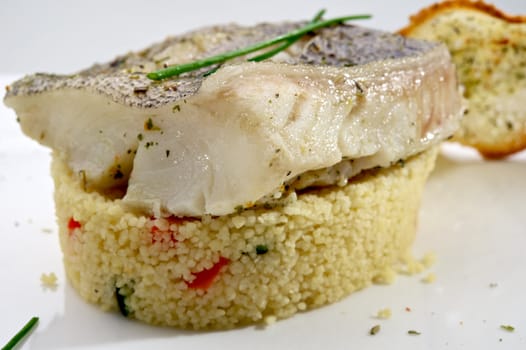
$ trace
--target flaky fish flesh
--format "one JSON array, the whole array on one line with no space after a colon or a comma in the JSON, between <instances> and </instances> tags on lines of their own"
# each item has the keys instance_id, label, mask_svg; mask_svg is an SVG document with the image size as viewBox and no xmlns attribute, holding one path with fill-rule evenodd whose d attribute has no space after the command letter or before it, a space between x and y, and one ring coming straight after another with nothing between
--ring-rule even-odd
<instances>
[{"instance_id":1,"label":"flaky fish flesh","mask_svg":"<svg viewBox=\"0 0 526 350\"><path fill-rule=\"evenodd\" d=\"M23 131L29 136L50 148L67 162L73 172L82 177L88 189L104 192L119 188L123 189L123 203L155 215L200 216L205 214L220 215L285 195L287 191L313 186L340 185L364 169L387 166L422 151L452 135L458 126L462 105L453 65L446 47L440 44L404 38L394 34L343 24L325 28L309 34L280 54L262 62L248 62L246 57L228 61L212 74L205 68L158 82L146 78L147 73L169 65L183 63L245 46L280 35L306 23L261 24L251 27L232 25L209 27L171 38L140 51L124 55L104 64L98 64L72 75L33 74L13 83L6 94L5 103L16 111Z\"/></svg>"}]
</instances>

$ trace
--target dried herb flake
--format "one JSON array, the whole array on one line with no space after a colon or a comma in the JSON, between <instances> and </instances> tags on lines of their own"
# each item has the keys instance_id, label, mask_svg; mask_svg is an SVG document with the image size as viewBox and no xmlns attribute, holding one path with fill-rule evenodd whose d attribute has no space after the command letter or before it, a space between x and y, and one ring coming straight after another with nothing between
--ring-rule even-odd
<instances>
[{"instance_id":1,"label":"dried herb flake","mask_svg":"<svg viewBox=\"0 0 526 350\"><path fill-rule=\"evenodd\" d=\"M376 325L372 327L369 332L370 335L375 335L379 332L381 328L380 325Z\"/></svg>"},{"instance_id":2,"label":"dried herb flake","mask_svg":"<svg viewBox=\"0 0 526 350\"><path fill-rule=\"evenodd\" d=\"M267 253L269 249L268 248L266 245L261 244L256 246L256 254L258 255L262 255Z\"/></svg>"}]
</instances>

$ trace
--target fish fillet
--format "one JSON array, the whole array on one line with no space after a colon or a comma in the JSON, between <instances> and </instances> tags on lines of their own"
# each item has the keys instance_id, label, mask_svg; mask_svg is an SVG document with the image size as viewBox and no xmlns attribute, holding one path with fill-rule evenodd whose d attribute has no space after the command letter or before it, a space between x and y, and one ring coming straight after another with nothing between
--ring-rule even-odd
<instances>
[{"instance_id":1,"label":"fish fillet","mask_svg":"<svg viewBox=\"0 0 526 350\"><path fill-rule=\"evenodd\" d=\"M212 75L205 74L210 67L159 82L150 81L145 74L168 65L186 62L244 46L288 32L304 23L267 23L249 27L233 25L209 27L168 39L143 50L118 57L111 62L96 65L73 75L34 74L15 82L6 94L5 103L16 111L23 131L64 158L71 170L81 176L88 189L104 192L119 188L124 192L123 202L132 207L157 215L200 216L205 214L220 215L285 195L287 191L313 186L341 184L364 169L387 166L422 151L452 135L458 126L462 105L454 69L447 48L441 44L405 38L398 35L350 25L338 25L309 34L282 53L264 62L247 62L245 57L226 62Z\"/></svg>"}]
</instances>

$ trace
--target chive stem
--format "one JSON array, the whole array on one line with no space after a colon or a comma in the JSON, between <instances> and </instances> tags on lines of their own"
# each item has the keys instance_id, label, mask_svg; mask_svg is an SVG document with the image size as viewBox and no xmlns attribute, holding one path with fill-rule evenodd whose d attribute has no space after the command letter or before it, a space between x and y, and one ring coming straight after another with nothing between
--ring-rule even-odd
<instances>
[{"instance_id":1,"label":"chive stem","mask_svg":"<svg viewBox=\"0 0 526 350\"><path fill-rule=\"evenodd\" d=\"M230 59L248 54L295 38L300 37L312 31L335 24L352 20L367 19L371 17L370 15L355 15L349 16L339 17L327 20L312 22L300 28L266 41L260 42L241 49L235 50L225 53L184 64L176 65L147 74L147 78L154 80L161 80L199 69L205 67L224 62Z\"/></svg>"},{"instance_id":2,"label":"chive stem","mask_svg":"<svg viewBox=\"0 0 526 350\"><path fill-rule=\"evenodd\" d=\"M14 348L31 330L34 326L38 323L39 319L38 317L32 317L18 333L3 347L2 346L2 350L10 350Z\"/></svg>"},{"instance_id":3,"label":"chive stem","mask_svg":"<svg viewBox=\"0 0 526 350\"><path fill-rule=\"evenodd\" d=\"M272 57L284 50L285 50L294 43L302 37L297 35L296 37L290 38L288 41L277 47L261 54L248 59L248 61L259 62ZM310 23L314 23L320 20L323 16L326 11L325 9L321 9L316 15ZM206 72L202 77L206 77L216 72L220 68L220 64L214 68Z\"/></svg>"},{"instance_id":4,"label":"chive stem","mask_svg":"<svg viewBox=\"0 0 526 350\"><path fill-rule=\"evenodd\" d=\"M275 48L257 56L253 57L247 60L250 61L259 62L274 56L280 52L285 50L301 38L303 36L298 36L291 38L281 45ZM311 21L310 23L315 23L321 20L326 11L325 9L321 9Z\"/></svg>"}]
</instances>

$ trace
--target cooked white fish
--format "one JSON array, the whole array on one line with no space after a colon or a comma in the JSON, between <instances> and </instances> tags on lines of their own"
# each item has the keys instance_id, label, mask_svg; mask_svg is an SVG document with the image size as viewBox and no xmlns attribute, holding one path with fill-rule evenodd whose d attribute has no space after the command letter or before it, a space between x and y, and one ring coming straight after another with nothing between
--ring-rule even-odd
<instances>
[{"instance_id":1,"label":"cooked white fish","mask_svg":"<svg viewBox=\"0 0 526 350\"><path fill-rule=\"evenodd\" d=\"M341 183L362 170L379 166L383 167L422 151L450 136L457 128L462 109L454 68L444 45L404 38L400 36L349 25L340 25L323 29L306 37L273 59L258 63L235 60L224 65L213 74L204 77L205 69L160 82L152 82L144 74L165 65L185 62L273 37L297 27L303 23L284 23L242 27L233 25L203 29L170 39L139 52L129 54L70 76L39 74L28 76L14 83L5 97L5 103L16 110L24 132L64 157L73 171L81 175L90 189L104 191L117 186L125 187L124 203L158 215L199 216L205 214L224 215L267 198L279 196L285 189Z\"/></svg>"}]
</instances>

